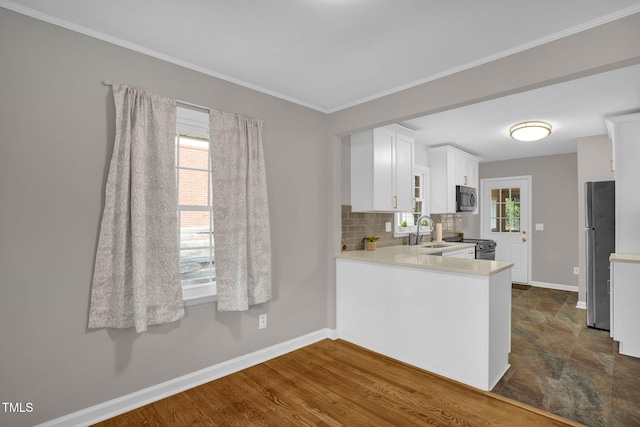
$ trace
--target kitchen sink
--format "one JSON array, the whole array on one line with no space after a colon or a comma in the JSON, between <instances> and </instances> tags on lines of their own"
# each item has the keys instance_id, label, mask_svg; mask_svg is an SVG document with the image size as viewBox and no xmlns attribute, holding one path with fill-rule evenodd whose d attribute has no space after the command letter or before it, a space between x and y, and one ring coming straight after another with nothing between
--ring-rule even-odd
<instances>
[{"instance_id":1,"label":"kitchen sink","mask_svg":"<svg viewBox=\"0 0 640 427\"><path fill-rule=\"evenodd\" d=\"M423 245L424 248L434 248L432 249L441 248L445 248L450 246L451 245L441 244L426 244L428 245Z\"/></svg>"}]
</instances>

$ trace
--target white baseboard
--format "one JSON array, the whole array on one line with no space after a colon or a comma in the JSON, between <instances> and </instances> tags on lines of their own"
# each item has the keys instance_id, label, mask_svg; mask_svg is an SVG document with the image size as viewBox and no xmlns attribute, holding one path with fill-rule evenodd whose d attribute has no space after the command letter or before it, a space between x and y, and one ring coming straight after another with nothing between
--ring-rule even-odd
<instances>
[{"instance_id":1,"label":"white baseboard","mask_svg":"<svg viewBox=\"0 0 640 427\"><path fill-rule=\"evenodd\" d=\"M531 280L530 285L537 287L539 287L551 289L569 291L574 292L578 292L578 286L573 285L569 285L549 283L545 282L532 281Z\"/></svg>"},{"instance_id":2,"label":"white baseboard","mask_svg":"<svg viewBox=\"0 0 640 427\"><path fill-rule=\"evenodd\" d=\"M328 333L328 338L332 340L336 340L339 339L338 333L337 329L327 329Z\"/></svg>"},{"instance_id":3,"label":"white baseboard","mask_svg":"<svg viewBox=\"0 0 640 427\"><path fill-rule=\"evenodd\" d=\"M275 358L325 339L336 339L337 334L335 330L327 328L245 355L191 373L85 409L41 424L36 427L66 427L87 426L97 423L178 393Z\"/></svg>"},{"instance_id":4,"label":"white baseboard","mask_svg":"<svg viewBox=\"0 0 640 427\"><path fill-rule=\"evenodd\" d=\"M576 308L581 309L587 309L586 302L584 301L578 301L576 307Z\"/></svg>"}]
</instances>

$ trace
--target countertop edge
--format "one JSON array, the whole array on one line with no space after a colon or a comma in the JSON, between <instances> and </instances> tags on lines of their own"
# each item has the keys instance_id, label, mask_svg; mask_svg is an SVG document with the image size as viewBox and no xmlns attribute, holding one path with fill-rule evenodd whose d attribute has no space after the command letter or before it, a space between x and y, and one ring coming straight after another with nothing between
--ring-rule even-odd
<instances>
[{"instance_id":1,"label":"countertop edge","mask_svg":"<svg viewBox=\"0 0 640 427\"><path fill-rule=\"evenodd\" d=\"M630 254L616 253L612 253L609 258L610 262L615 262L636 263L640 263L640 254Z\"/></svg>"},{"instance_id":2,"label":"countertop edge","mask_svg":"<svg viewBox=\"0 0 640 427\"><path fill-rule=\"evenodd\" d=\"M335 258L344 260L387 265L421 269L479 276L491 276L513 267L515 263L507 261L500 261L482 260L459 258L435 257L439 264L424 264L416 262L404 262L393 259L391 256L389 258L379 257L373 258L375 251L361 251L335 254ZM411 251L415 251L419 248L406 246L378 248L376 251L389 251L400 252L407 255L413 255ZM494 264L489 268L480 271L477 267L477 262L490 262ZM457 245L451 249L476 246L472 244L457 244ZM432 255L424 252L420 255L432 257ZM434 249L433 253L440 252Z\"/></svg>"}]
</instances>

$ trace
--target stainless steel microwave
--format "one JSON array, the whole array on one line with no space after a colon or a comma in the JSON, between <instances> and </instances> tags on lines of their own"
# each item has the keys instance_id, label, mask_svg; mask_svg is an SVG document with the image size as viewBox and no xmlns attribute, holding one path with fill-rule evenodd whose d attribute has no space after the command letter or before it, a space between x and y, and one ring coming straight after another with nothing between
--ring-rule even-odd
<instances>
[{"instance_id":1,"label":"stainless steel microwave","mask_svg":"<svg viewBox=\"0 0 640 427\"><path fill-rule=\"evenodd\" d=\"M469 187L457 185L456 188L456 212L472 212L476 210L477 206L477 192L476 188Z\"/></svg>"}]
</instances>

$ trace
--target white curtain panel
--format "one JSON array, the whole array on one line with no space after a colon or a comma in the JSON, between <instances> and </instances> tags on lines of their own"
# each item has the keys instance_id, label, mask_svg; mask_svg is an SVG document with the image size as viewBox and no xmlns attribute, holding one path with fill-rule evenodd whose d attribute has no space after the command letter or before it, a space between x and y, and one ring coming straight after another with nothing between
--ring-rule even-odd
<instances>
[{"instance_id":1,"label":"white curtain panel","mask_svg":"<svg viewBox=\"0 0 640 427\"><path fill-rule=\"evenodd\" d=\"M173 99L123 85L114 84L112 88L116 110L116 131L114 148L105 191L105 204L96 256L89 317L89 328L127 328L135 326L137 332L145 332L148 325L172 322L185 316L179 272L179 244L177 236L175 156L176 103Z\"/></svg>"},{"instance_id":2,"label":"white curtain panel","mask_svg":"<svg viewBox=\"0 0 640 427\"><path fill-rule=\"evenodd\" d=\"M218 304L218 311L245 311L251 305L268 302L272 295L271 266L271 245L265 167L262 143L263 122L257 119L211 109L210 116L212 176L216 281Z\"/></svg>"}]
</instances>

